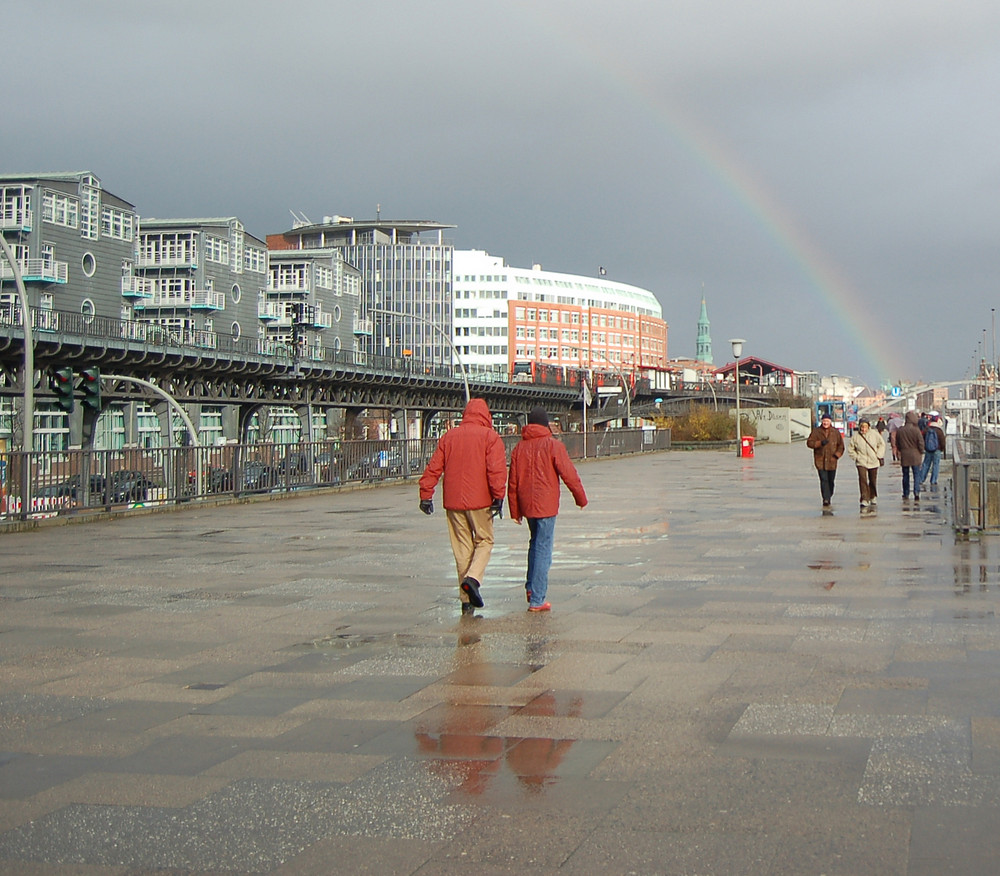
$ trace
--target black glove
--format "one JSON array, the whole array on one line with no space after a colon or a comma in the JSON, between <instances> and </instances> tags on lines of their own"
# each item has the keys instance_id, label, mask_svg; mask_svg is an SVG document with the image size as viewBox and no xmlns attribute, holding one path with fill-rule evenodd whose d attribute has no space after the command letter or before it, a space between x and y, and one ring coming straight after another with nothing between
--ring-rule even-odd
<instances>
[{"instance_id":1,"label":"black glove","mask_svg":"<svg viewBox=\"0 0 1000 876\"><path fill-rule=\"evenodd\" d=\"M434 510L433 502L430 498L425 500L420 500L419 507L422 512L428 515L433 514Z\"/></svg>"},{"instance_id":2,"label":"black glove","mask_svg":"<svg viewBox=\"0 0 1000 876\"><path fill-rule=\"evenodd\" d=\"M502 519L503 515L503 498L493 500L491 507L491 515L493 519L498 517Z\"/></svg>"},{"instance_id":3,"label":"black glove","mask_svg":"<svg viewBox=\"0 0 1000 876\"><path fill-rule=\"evenodd\" d=\"M828 444L828 440L825 439L821 441L821 446L825 446Z\"/></svg>"}]
</instances>

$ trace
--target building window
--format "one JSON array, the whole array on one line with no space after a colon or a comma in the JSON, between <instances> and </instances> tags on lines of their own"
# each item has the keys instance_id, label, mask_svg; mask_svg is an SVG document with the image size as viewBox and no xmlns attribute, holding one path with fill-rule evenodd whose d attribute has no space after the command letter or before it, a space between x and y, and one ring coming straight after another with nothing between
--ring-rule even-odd
<instances>
[{"instance_id":1,"label":"building window","mask_svg":"<svg viewBox=\"0 0 1000 876\"><path fill-rule=\"evenodd\" d=\"M84 322L88 324L92 322L96 313L96 309L94 303L91 298L86 298L81 303L80 309L84 319Z\"/></svg>"},{"instance_id":2,"label":"building window","mask_svg":"<svg viewBox=\"0 0 1000 876\"><path fill-rule=\"evenodd\" d=\"M216 263L227 265L229 262L229 245L228 240L207 235L205 237L205 254L206 260Z\"/></svg>"},{"instance_id":3,"label":"building window","mask_svg":"<svg viewBox=\"0 0 1000 876\"><path fill-rule=\"evenodd\" d=\"M234 321L231 326L231 333L234 340L239 340L242 333L240 324L238 321Z\"/></svg>"},{"instance_id":4,"label":"building window","mask_svg":"<svg viewBox=\"0 0 1000 876\"><path fill-rule=\"evenodd\" d=\"M101 218L101 230L103 236L125 241L133 241L134 233L134 214L126 211L110 207L103 207Z\"/></svg>"},{"instance_id":5,"label":"building window","mask_svg":"<svg viewBox=\"0 0 1000 876\"><path fill-rule=\"evenodd\" d=\"M241 290L239 284L234 283L231 289L231 299L233 303L239 303L241 299Z\"/></svg>"},{"instance_id":6,"label":"building window","mask_svg":"<svg viewBox=\"0 0 1000 876\"><path fill-rule=\"evenodd\" d=\"M267 255L266 251L256 247L246 247L244 254L244 266L246 270L258 273L265 273L267 268Z\"/></svg>"},{"instance_id":7,"label":"building window","mask_svg":"<svg viewBox=\"0 0 1000 876\"><path fill-rule=\"evenodd\" d=\"M82 270L87 277L93 277L96 271L96 260L94 255L90 251L83 253L82 260Z\"/></svg>"},{"instance_id":8,"label":"building window","mask_svg":"<svg viewBox=\"0 0 1000 876\"><path fill-rule=\"evenodd\" d=\"M79 203L75 198L56 192L48 191L43 193L42 212L42 219L53 224L74 228L79 227Z\"/></svg>"}]
</instances>

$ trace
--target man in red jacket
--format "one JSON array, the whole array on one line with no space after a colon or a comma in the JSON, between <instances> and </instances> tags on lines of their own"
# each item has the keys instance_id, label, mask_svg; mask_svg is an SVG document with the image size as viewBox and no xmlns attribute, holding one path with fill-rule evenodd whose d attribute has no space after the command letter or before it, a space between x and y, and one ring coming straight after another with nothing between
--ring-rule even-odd
<instances>
[{"instance_id":1,"label":"man in red jacket","mask_svg":"<svg viewBox=\"0 0 1000 876\"><path fill-rule=\"evenodd\" d=\"M506 455L502 440L493 427L491 414L484 399L471 399L466 406L459 426L448 430L441 438L419 482L420 508L425 514L433 514L433 493L440 478L444 475L443 500L458 576L463 615L473 614L475 609L485 605L479 590L494 545L493 516L501 513L506 480Z\"/></svg>"},{"instance_id":2,"label":"man in red jacket","mask_svg":"<svg viewBox=\"0 0 1000 876\"><path fill-rule=\"evenodd\" d=\"M530 534L525 587L530 611L549 611L552 605L546 600L549 569L551 565L555 521L559 510L560 478L569 489L578 507L584 508L588 501L580 478L570 459L564 444L552 436L546 411L539 406L529 412L527 425L522 429L522 439L512 451L508 482L508 502L510 516L520 525L522 517L527 518Z\"/></svg>"}]
</instances>

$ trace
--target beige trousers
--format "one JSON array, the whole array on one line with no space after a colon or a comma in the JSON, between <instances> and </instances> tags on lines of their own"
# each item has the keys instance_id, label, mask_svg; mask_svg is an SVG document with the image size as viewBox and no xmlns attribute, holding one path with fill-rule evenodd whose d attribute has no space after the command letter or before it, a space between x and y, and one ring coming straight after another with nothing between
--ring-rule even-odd
<instances>
[{"instance_id":1,"label":"beige trousers","mask_svg":"<svg viewBox=\"0 0 1000 876\"><path fill-rule=\"evenodd\" d=\"M459 586L464 578L471 577L482 585L484 575L494 544L494 530L491 509L487 508L462 511L446 510L449 534L455 559ZM468 602L468 596L460 590L460 598L462 602Z\"/></svg>"}]
</instances>

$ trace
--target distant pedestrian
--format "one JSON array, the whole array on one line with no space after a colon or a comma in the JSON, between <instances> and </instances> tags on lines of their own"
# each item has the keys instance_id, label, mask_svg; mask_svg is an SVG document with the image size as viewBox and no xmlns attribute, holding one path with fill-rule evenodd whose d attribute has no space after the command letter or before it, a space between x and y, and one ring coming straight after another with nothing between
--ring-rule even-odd
<instances>
[{"instance_id":1,"label":"distant pedestrian","mask_svg":"<svg viewBox=\"0 0 1000 876\"><path fill-rule=\"evenodd\" d=\"M945 430L939 417L935 416L930 421L924 435L924 457L921 470L921 486L925 482L930 474L930 484L933 488L937 486L940 461L945 450L946 439Z\"/></svg>"},{"instance_id":2,"label":"distant pedestrian","mask_svg":"<svg viewBox=\"0 0 1000 876\"><path fill-rule=\"evenodd\" d=\"M522 518L528 519L529 539L525 587L529 611L539 612L551 610L551 604L547 601L548 575L552 560L554 530L560 497L560 478L571 492L578 507L583 508L588 502L582 483L563 443L552 436L546 411L540 407L534 407L529 414L520 441L512 451L508 482L508 504L510 516L520 525Z\"/></svg>"},{"instance_id":3,"label":"distant pedestrian","mask_svg":"<svg viewBox=\"0 0 1000 876\"><path fill-rule=\"evenodd\" d=\"M877 505L877 478L879 467L883 465L886 449L883 437L877 430L871 430L869 420L863 418L859 422L858 430L851 438L847 447L847 453L854 461L858 470L861 510Z\"/></svg>"},{"instance_id":4,"label":"distant pedestrian","mask_svg":"<svg viewBox=\"0 0 1000 876\"><path fill-rule=\"evenodd\" d=\"M466 406L460 424L442 436L419 482L420 508L425 514L433 514L433 493L440 478L444 475L443 498L451 544L456 563L463 615L473 614L475 609L484 605L480 590L494 543L493 516L501 514L506 481L506 455L502 440L494 428L487 402L475 397Z\"/></svg>"},{"instance_id":5,"label":"distant pedestrian","mask_svg":"<svg viewBox=\"0 0 1000 876\"><path fill-rule=\"evenodd\" d=\"M913 483L913 500L919 503L920 477L924 453L924 439L919 428L919 418L917 412L911 410L906 413L905 424L896 431L896 445L902 467L903 481L902 486L904 499L909 498L911 476Z\"/></svg>"},{"instance_id":6,"label":"distant pedestrian","mask_svg":"<svg viewBox=\"0 0 1000 876\"><path fill-rule=\"evenodd\" d=\"M878 431L879 435L885 438L884 434L888 428L888 425L885 420L884 416L880 415L874 428Z\"/></svg>"},{"instance_id":7,"label":"distant pedestrian","mask_svg":"<svg viewBox=\"0 0 1000 876\"><path fill-rule=\"evenodd\" d=\"M899 455L896 443L896 435L899 429L903 426L903 421L901 417L898 413L894 412L890 414L888 422L889 440L892 452L893 462L899 462Z\"/></svg>"},{"instance_id":8,"label":"distant pedestrian","mask_svg":"<svg viewBox=\"0 0 1000 876\"><path fill-rule=\"evenodd\" d=\"M819 476L823 507L830 507L835 486L836 471L839 459L845 452L844 440L840 432L832 426L832 420L830 414L823 414L819 426L814 428L807 439L807 447L814 450L814 462Z\"/></svg>"}]
</instances>

